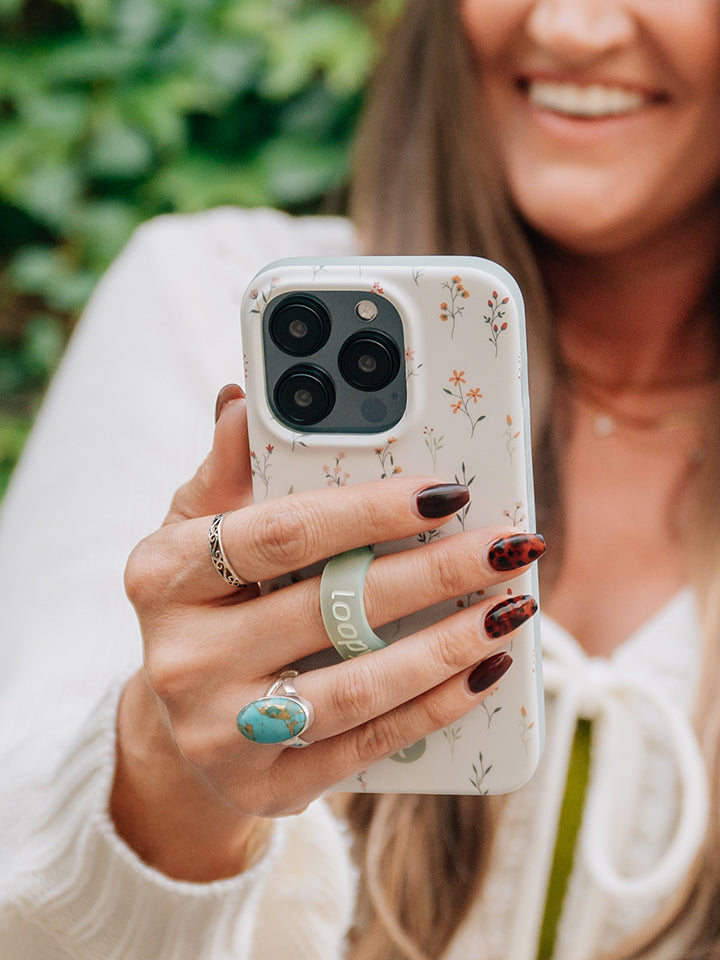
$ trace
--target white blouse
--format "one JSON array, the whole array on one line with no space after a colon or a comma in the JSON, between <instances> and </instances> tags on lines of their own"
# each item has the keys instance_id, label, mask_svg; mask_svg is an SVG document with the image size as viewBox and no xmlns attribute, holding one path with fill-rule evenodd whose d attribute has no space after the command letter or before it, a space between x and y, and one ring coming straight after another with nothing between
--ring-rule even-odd
<instances>
[{"instance_id":1,"label":"white blouse","mask_svg":"<svg viewBox=\"0 0 720 960\"><path fill-rule=\"evenodd\" d=\"M9 960L105 960L135 958L165 960L269 960L289 951L299 960L339 960L352 915L356 880L346 832L320 800L299 816L277 823L266 858L239 878L206 885L174 882L141 863L116 835L106 809L113 773L116 700L124 678L142 661L138 627L122 589L122 568L133 545L161 522L175 487L194 472L211 440L215 394L223 382L243 380L238 305L247 282L261 265L285 255L353 254L357 244L350 224L340 219L293 219L275 212L223 209L187 217L163 217L141 228L95 292L48 396L0 514L0 953ZM707 812L704 775L689 721L700 665L700 633L692 596L687 590L676 597L606 661L590 660L564 631L546 618L542 625L549 699L547 752L538 775L505 803L487 884L449 949L448 960L477 956L507 960L534 958L572 734L578 716L593 717L596 734L588 803L556 948L558 960L583 960L639 928L678 885L700 842Z\"/></svg>"}]
</instances>

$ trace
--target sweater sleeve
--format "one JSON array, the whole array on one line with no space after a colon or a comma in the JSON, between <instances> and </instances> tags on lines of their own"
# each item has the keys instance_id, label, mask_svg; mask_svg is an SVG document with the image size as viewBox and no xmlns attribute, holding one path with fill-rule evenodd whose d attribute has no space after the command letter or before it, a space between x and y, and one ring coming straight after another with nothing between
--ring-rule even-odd
<instances>
[{"instance_id":1,"label":"sweater sleeve","mask_svg":"<svg viewBox=\"0 0 720 960\"><path fill-rule=\"evenodd\" d=\"M207 884L175 882L144 865L116 834L107 813L115 751L114 734L118 687L95 708L65 755L48 764L37 745L27 744L15 765L15 789L5 794L0 809L2 865L0 892L0 955L9 960L172 960L268 960L289 953L301 960L339 960L353 912L356 879L350 861L346 832L321 799L298 816L276 822L265 858L239 877Z\"/></svg>"},{"instance_id":2,"label":"sweater sleeve","mask_svg":"<svg viewBox=\"0 0 720 960\"><path fill-rule=\"evenodd\" d=\"M279 826L269 858L252 873L231 882L198 886L174 884L144 867L114 834L105 809L114 760L114 697L106 698L98 711L92 709L100 690L114 688L142 662L139 631L122 585L124 563L134 544L160 524L175 488L192 474L211 443L215 394L223 382L243 380L238 308L245 286L263 264L282 256L353 252L354 238L348 223L338 220L293 219L275 212L222 210L186 217L164 217L141 227L96 289L49 391L0 513L0 788L0 956L33 960L48 957L266 957L263 935L251 949L254 920L264 903L294 897L269 879L276 867L285 875L301 842L288 840L296 829L323 848L322 836L340 836L323 805ZM349 877L347 856L336 848L341 878ZM313 833L312 822L325 824Z\"/></svg>"}]
</instances>

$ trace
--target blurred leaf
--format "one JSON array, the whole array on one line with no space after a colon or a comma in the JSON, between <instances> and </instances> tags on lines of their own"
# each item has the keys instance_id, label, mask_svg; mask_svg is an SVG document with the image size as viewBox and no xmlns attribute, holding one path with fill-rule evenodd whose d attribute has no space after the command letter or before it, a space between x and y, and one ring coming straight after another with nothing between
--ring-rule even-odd
<instances>
[{"instance_id":1,"label":"blurred leaf","mask_svg":"<svg viewBox=\"0 0 720 960\"><path fill-rule=\"evenodd\" d=\"M89 174L96 177L137 177L149 171L153 160L153 151L148 139L136 129L114 118L97 127L88 145L86 160Z\"/></svg>"},{"instance_id":2,"label":"blurred leaf","mask_svg":"<svg viewBox=\"0 0 720 960\"><path fill-rule=\"evenodd\" d=\"M39 316L32 319L28 324L25 330L23 349L23 357L28 373L42 379L48 379L51 375L61 358L65 343L65 339L60 324L53 318L49 316Z\"/></svg>"},{"instance_id":3,"label":"blurred leaf","mask_svg":"<svg viewBox=\"0 0 720 960\"><path fill-rule=\"evenodd\" d=\"M63 311L80 309L87 299L97 279L90 271L73 269L58 250L50 247L27 247L18 253L10 265L10 277L18 290L43 296L49 305Z\"/></svg>"},{"instance_id":4,"label":"blurred leaf","mask_svg":"<svg viewBox=\"0 0 720 960\"><path fill-rule=\"evenodd\" d=\"M265 146L260 155L261 165L266 169L268 185L275 205L295 205L308 198L317 198L334 189L341 183L346 173L345 151L336 145L322 145L289 137L272 141Z\"/></svg>"}]
</instances>

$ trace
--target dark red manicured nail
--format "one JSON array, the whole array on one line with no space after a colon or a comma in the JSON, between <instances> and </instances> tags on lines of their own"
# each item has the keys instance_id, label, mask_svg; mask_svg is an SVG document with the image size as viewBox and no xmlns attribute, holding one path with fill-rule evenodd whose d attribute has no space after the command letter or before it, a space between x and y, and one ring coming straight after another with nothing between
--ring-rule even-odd
<instances>
[{"instance_id":1,"label":"dark red manicured nail","mask_svg":"<svg viewBox=\"0 0 720 960\"><path fill-rule=\"evenodd\" d=\"M236 384L229 384L222 387L219 392L216 400L215 411L215 422L217 423L223 409L229 401L240 399L244 399L246 395L240 386Z\"/></svg>"},{"instance_id":2,"label":"dark red manicured nail","mask_svg":"<svg viewBox=\"0 0 720 960\"><path fill-rule=\"evenodd\" d=\"M492 544L488 552L488 561L491 567L497 571L501 572L514 570L531 563L541 557L546 552L546 544L544 538L538 534L520 533L505 538L499 539Z\"/></svg>"},{"instance_id":3,"label":"dark red manicured nail","mask_svg":"<svg viewBox=\"0 0 720 960\"><path fill-rule=\"evenodd\" d=\"M511 632L534 615L538 608L537 603L533 597L528 595L509 597L503 600L491 608L485 617L484 623L485 631L490 638L497 639Z\"/></svg>"},{"instance_id":4,"label":"dark red manicured nail","mask_svg":"<svg viewBox=\"0 0 720 960\"><path fill-rule=\"evenodd\" d=\"M490 688L507 672L513 661L509 654L502 652L490 657L478 664L471 673L468 679L468 685L472 693L480 693Z\"/></svg>"},{"instance_id":5,"label":"dark red manicured nail","mask_svg":"<svg viewBox=\"0 0 720 960\"><path fill-rule=\"evenodd\" d=\"M420 516L427 519L441 518L452 515L468 503L470 497L468 488L464 485L447 483L428 487L416 493L416 508Z\"/></svg>"}]
</instances>

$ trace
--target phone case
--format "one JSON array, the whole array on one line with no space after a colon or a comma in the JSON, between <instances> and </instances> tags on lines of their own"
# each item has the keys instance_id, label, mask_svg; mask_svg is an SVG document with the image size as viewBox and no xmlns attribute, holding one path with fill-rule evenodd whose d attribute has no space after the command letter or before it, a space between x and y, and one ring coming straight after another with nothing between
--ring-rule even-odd
<instances>
[{"instance_id":1,"label":"phone case","mask_svg":"<svg viewBox=\"0 0 720 960\"><path fill-rule=\"evenodd\" d=\"M273 262L254 278L243 299L242 326L254 494L257 501L307 489L355 483L415 473L468 484L471 502L440 529L400 543L376 545L376 554L411 547L420 549L435 538L485 525L508 524L525 531L534 529L524 312L520 288L508 272L491 261L468 257L360 258L348 259L296 259ZM400 421L382 433L300 433L285 426L272 414L264 378L262 317L274 298L290 291L325 292L340 290L367 291L369 295L387 298L399 311L403 329L407 407ZM516 630L509 645L514 663L491 694L465 717L339 785L338 790L499 795L521 787L533 774L543 750L544 724L538 616ZM389 643L480 599L473 593L420 612L375 631ZM488 593L538 595L535 567Z\"/></svg>"}]
</instances>

